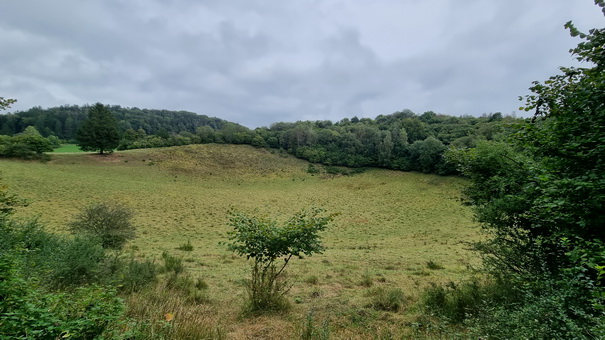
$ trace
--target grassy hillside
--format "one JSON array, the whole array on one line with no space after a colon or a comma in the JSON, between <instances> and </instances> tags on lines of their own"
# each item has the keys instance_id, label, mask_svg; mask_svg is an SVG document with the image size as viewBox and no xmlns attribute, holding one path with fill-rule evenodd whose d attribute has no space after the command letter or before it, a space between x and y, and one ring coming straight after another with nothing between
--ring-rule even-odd
<instances>
[{"instance_id":1,"label":"grassy hillside","mask_svg":"<svg viewBox=\"0 0 605 340\"><path fill-rule=\"evenodd\" d=\"M330 319L336 337L364 338L365 332L375 332L377 327L397 328L409 321L413 312L377 313L367 310L368 291L376 287L399 287L414 301L421 287L431 282L459 279L476 260L465 248L465 242L478 238L469 210L461 206L458 200L462 179L375 169L358 175L334 177L326 174L312 175L306 172L308 163L290 156L245 146L207 144L172 148L118 152L104 157L87 153L58 154L48 163L0 160L0 175L13 191L30 201L30 206L20 210L21 216L39 215L39 219L55 232L66 232L65 223L84 206L97 201L119 201L133 209L138 230L137 238L127 246L141 256L158 259L163 250L184 257L190 271L207 282L210 288L209 317L223 326L231 338L245 338L258 331L270 338L288 338L280 329L297 329L308 312L314 310L318 319ZM290 269L291 280L296 283L289 296L296 303L290 315L241 321L236 316L243 297L241 279L247 276L248 264L225 250L218 242L226 240L228 209L264 213L285 219L302 208L317 206L340 214L324 236L327 252L302 260L294 260ZM175 249L190 241L194 251L188 252ZM430 260L444 269L432 269L427 264Z\"/></svg>"}]
</instances>

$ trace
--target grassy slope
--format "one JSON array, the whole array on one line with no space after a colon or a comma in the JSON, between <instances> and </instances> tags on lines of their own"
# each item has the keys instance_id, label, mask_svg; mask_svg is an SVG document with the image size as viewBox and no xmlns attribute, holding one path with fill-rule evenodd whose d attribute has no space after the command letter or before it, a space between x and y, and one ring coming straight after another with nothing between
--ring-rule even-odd
<instances>
[{"instance_id":1,"label":"grassy slope","mask_svg":"<svg viewBox=\"0 0 605 340\"><path fill-rule=\"evenodd\" d=\"M358 285L365 273L372 277L375 286L398 287L412 297L428 282L459 278L476 259L464 249L464 243L479 237L471 221L471 213L457 201L462 179L375 169L352 177L312 176L306 172L307 162L247 146L213 145L198 145L185 147L119 152L103 157L90 154L58 154L48 164L0 160L0 174L14 192L30 200L30 206L22 210L21 215L39 214L39 219L57 232L65 232L64 223L86 204L103 200L118 200L135 210L139 237L129 245L143 256L157 258L165 251L184 256L192 272L209 282L212 298L220 304L218 314L231 319L241 303L243 290L239 282L247 273L247 263L229 254L218 242L226 240L226 213L231 208L246 211L255 209L284 219L304 207L318 206L341 214L324 236L327 251L323 254L292 262L290 273L297 282L290 295L300 301L286 320L300 321L308 310L314 309L320 317L335 318L336 329L342 322L339 338L364 334L346 325L349 311L355 313L367 303L367 288ZM228 328L235 338L260 326L248 321ZM268 327L283 327L283 320L277 317L269 321L257 321ZM194 252L184 252L174 249L188 240L194 245ZM389 315L391 325L406 321L405 314ZM441 270L429 270L426 261L433 261L445 267ZM317 286L303 282L311 275L319 277Z\"/></svg>"}]
</instances>

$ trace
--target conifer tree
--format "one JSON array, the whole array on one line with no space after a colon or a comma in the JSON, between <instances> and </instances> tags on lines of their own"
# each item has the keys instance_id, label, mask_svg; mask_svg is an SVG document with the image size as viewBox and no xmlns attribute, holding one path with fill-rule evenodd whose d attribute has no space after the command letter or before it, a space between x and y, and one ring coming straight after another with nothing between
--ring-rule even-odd
<instances>
[{"instance_id":1,"label":"conifer tree","mask_svg":"<svg viewBox=\"0 0 605 340\"><path fill-rule=\"evenodd\" d=\"M103 154L106 151L111 152L119 145L120 139L118 127L118 121L108 108L100 103L98 103L89 109L87 120L83 122L77 133L78 146L85 151L99 151L99 154Z\"/></svg>"}]
</instances>

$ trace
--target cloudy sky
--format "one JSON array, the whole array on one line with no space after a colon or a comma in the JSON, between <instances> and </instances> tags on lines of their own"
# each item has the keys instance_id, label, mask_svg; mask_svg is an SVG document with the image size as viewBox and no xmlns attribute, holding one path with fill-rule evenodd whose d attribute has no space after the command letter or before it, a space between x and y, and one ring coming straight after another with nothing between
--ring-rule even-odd
<instances>
[{"instance_id":1,"label":"cloudy sky","mask_svg":"<svg viewBox=\"0 0 605 340\"><path fill-rule=\"evenodd\" d=\"M133 107L192 111L233 121L253 128L281 121L340 119L353 116L370 117L406 109L419 113L430 110L451 115L479 115L492 112L513 113L519 106L518 96L527 94L532 80L543 80L557 72L557 67L573 65L573 59L567 51L578 43L562 26L570 19L582 30L603 26L603 15L591 0L197 0L5 0L0 3L0 96L19 99L12 110L25 110L34 106L50 107L67 104L105 103Z\"/></svg>"}]
</instances>

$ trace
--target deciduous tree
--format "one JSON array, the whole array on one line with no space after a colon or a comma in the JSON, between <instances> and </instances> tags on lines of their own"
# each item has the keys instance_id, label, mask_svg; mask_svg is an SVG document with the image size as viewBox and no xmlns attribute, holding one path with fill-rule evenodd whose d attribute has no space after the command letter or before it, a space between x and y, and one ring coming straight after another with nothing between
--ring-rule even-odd
<instances>
[{"instance_id":1,"label":"deciduous tree","mask_svg":"<svg viewBox=\"0 0 605 340\"><path fill-rule=\"evenodd\" d=\"M327 228L328 224L335 215L325 215L323 210L314 208L309 211L304 210L296 214L286 222L283 227L278 226L278 222L264 217L248 216L242 213L232 212L229 218L229 224L235 229L229 233L228 249L238 254L254 261L251 280L248 281L249 307L251 312L259 312L271 310L278 310L284 307L284 295L288 289L281 278L285 268L293 257L301 258L316 253L320 253L324 250L319 233ZM280 258L283 263L277 263Z\"/></svg>"}]
</instances>

